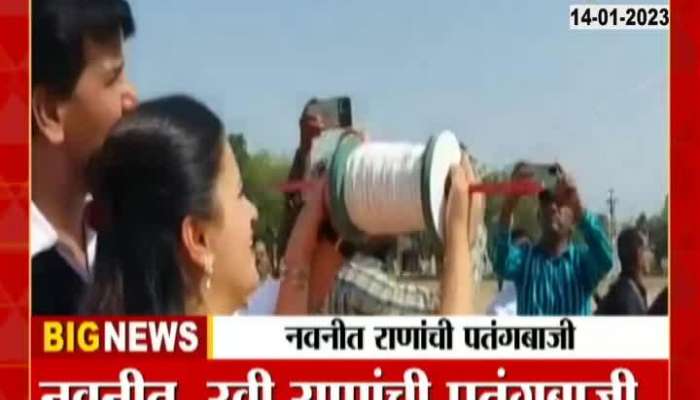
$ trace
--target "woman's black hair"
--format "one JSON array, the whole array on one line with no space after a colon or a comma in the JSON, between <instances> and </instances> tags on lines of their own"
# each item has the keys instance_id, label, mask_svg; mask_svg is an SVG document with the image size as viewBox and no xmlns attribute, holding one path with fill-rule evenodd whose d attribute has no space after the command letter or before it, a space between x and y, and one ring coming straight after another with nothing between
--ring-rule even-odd
<instances>
[{"instance_id":1,"label":"woman's black hair","mask_svg":"<svg viewBox=\"0 0 700 400\"><path fill-rule=\"evenodd\" d=\"M224 142L223 125L217 116L202 104L188 97L179 95L142 103L135 111L118 122L100 151L91 161L88 172L91 192L94 198L93 218L98 232L98 244L93 282L88 292L85 305L87 313L102 314L183 314L185 310L185 292L189 289L186 273L179 255L182 222L187 215L208 220L215 215L217 208L214 198L216 178L219 173Z\"/></svg>"}]
</instances>

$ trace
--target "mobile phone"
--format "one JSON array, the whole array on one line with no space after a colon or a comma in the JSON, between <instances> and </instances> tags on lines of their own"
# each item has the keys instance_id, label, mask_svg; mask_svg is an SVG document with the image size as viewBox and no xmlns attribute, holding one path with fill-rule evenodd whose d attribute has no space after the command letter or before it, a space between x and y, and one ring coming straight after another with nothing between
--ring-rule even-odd
<instances>
[{"instance_id":1,"label":"mobile phone","mask_svg":"<svg viewBox=\"0 0 700 400\"><path fill-rule=\"evenodd\" d=\"M531 163L527 165L531 171L533 175L533 179L542 185L543 188L547 190L551 190L555 188L560 178L562 173L561 168L558 164L535 164Z\"/></svg>"},{"instance_id":2,"label":"mobile phone","mask_svg":"<svg viewBox=\"0 0 700 400\"><path fill-rule=\"evenodd\" d=\"M314 113L320 115L323 121L325 128L348 127L352 127L352 108L350 98L346 96L342 96L324 99L319 99L317 103L309 105L308 113Z\"/></svg>"}]
</instances>

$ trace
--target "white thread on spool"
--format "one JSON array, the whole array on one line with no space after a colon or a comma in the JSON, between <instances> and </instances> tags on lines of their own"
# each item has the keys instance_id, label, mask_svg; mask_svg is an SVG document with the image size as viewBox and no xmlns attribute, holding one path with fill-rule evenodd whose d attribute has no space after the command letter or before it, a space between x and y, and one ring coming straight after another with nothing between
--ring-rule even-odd
<instances>
[{"instance_id":1,"label":"white thread on spool","mask_svg":"<svg viewBox=\"0 0 700 400\"><path fill-rule=\"evenodd\" d=\"M424 146L402 143L366 143L361 145L349 156L345 178L345 203L350 217L354 224L370 235L375 234L388 235L425 230L425 224L422 211L420 179Z\"/></svg>"},{"instance_id":2,"label":"white thread on spool","mask_svg":"<svg viewBox=\"0 0 700 400\"><path fill-rule=\"evenodd\" d=\"M348 136L344 139L337 140L330 163L331 219L338 232L346 238L359 239L363 234L376 235L393 235L421 231L426 231L439 240L443 239L445 196L445 188L450 166L459 162L461 155L460 145L453 132L444 131L429 140L426 146L406 143L360 143Z\"/></svg>"}]
</instances>

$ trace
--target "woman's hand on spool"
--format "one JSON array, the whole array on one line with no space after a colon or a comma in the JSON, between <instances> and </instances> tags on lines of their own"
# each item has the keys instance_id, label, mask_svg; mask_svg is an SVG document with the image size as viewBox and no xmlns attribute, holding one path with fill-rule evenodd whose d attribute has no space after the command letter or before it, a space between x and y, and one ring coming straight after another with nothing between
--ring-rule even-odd
<instances>
[{"instance_id":1,"label":"woman's hand on spool","mask_svg":"<svg viewBox=\"0 0 700 400\"><path fill-rule=\"evenodd\" d=\"M470 193L469 202L469 232L468 230L470 248L473 246L477 233L478 226L483 223L485 208L485 195L482 193ZM461 164L466 174L467 180L469 185L472 185L480 183L479 177L474 169L474 166L468 153L463 153Z\"/></svg>"},{"instance_id":2,"label":"woman's hand on spool","mask_svg":"<svg viewBox=\"0 0 700 400\"><path fill-rule=\"evenodd\" d=\"M314 182L313 187L308 191L304 197L304 204L292 231L285 256L286 261L288 266L295 264L309 265L317 244L318 230L326 215L326 207L328 196L328 189L327 180L325 177Z\"/></svg>"},{"instance_id":3,"label":"woman's hand on spool","mask_svg":"<svg viewBox=\"0 0 700 400\"><path fill-rule=\"evenodd\" d=\"M468 157L463 156L460 164L456 164L451 167L450 174L451 187L448 198L446 217L447 234L448 238L454 235L464 235L468 239L469 230L470 206L472 200L469 193L469 186L474 180L474 173L469 162Z\"/></svg>"},{"instance_id":4,"label":"woman's hand on spool","mask_svg":"<svg viewBox=\"0 0 700 400\"><path fill-rule=\"evenodd\" d=\"M326 206L329 194L328 191L328 181L325 175L322 177L313 181L312 186L304 196L304 204L301 212L309 215L306 217L319 224L325 218L326 212Z\"/></svg>"},{"instance_id":5,"label":"woman's hand on spool","mask_svg":"<svg viewBox=\"0 0 700 400\"><path fill-rule=\"evenodd\" d=\"M282 279L276 309L277 314L293 315L308 314L310 309L318 303L319 291L318 277L314 275L312 265L315 256L320 248L318 240L319 227L325 219L328 190L327 178L324 178L313 182L312 187L305 193L303 206L297 218L291 233L284 258L285 270L282 274Z\"/></svg>"},{"instance_id":6,"label":"woman's hand on spool","mask_svg":"<svg viewBox=\"0 0 700 400\"><path fill-rule=\"evenodd\" d=\"M439 313L447 315L465 315L473 313L473 264L471 259L470 238L473 234L470 220L475 219L474 210L474 197L470 196L469 189L470 184L475 181L476 177L468 157L463 155L460 165L452 165L450 173L451 185L448 197L446 216L445 254L443 275L441 279L441 296Z\"/></svg>"}]
</instances>

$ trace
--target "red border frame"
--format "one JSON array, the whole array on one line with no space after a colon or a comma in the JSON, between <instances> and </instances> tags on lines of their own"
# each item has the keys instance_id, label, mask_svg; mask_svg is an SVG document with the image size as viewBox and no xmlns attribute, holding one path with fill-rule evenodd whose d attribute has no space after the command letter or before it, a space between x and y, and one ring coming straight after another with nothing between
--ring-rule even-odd
<instances>
[{"instance_id":1,"label":"red border frame","mask_svg":"<svg viewBox=\"0 0 700 400\"><path fill-rule=\"evenodd\" d=\"M28 398L29 366L28 316L29 270L28 234L29 130L29 34L29 4L27 0L5 0L0 2L0 290L0 377L0 399L19 399Z\"/></svg>"},{"instance_id":2,"label":"red border frame","mask_svg":"<svg viewBox=\"0 0 700 400\"><path fill-rule=\"evenodd\" d=\"M0 338L0 399L19 399L28 397L28 374L29 256L28 252L29 132L29 2L25 0L2 0L0 4ZM700 398L700 388L695 379L696 363L700 362L700 347L696 345L693 326L700 306L700 297L696 294L700 269L693 264L700 258L700 245L697 230L700 225L700 214L695 212L695 204L700 204L700 169L695 163L696 153L700 152L700 139L697 135L700 124L697 95L700 91L700 28L697 23L700 19L700 3L695 0L672 0L671 61L670 73L671 83L670 185L671 189L671 256L678 269L673 269L671 297L672 310L671 329L671 398Z\"/></svg>"},{"instance_id":3,"label":"red border frame","mask_svg":"<svg viewBox=\"0 0 700 400\"><path fill-rule=\"evenodd\" d=\"M700 92L700 26L700 3L695 0L673 0L671 4L671 64L670 68L671 86L670 185L671 189L670 204L670 244L672 264L670 297L671 307L671 397L675 399L700 399L700 387L695 376L700 360L700 348L695 337L698 311L700 307L700 297L697 292L700 271L694 263L700 259L700 247L698 229L700 217L696 209L700 201L700 193L697 188L700 181L700 167L697 163L697 155L700 151L698 100Z\"/></svg>"}]
</instances>

